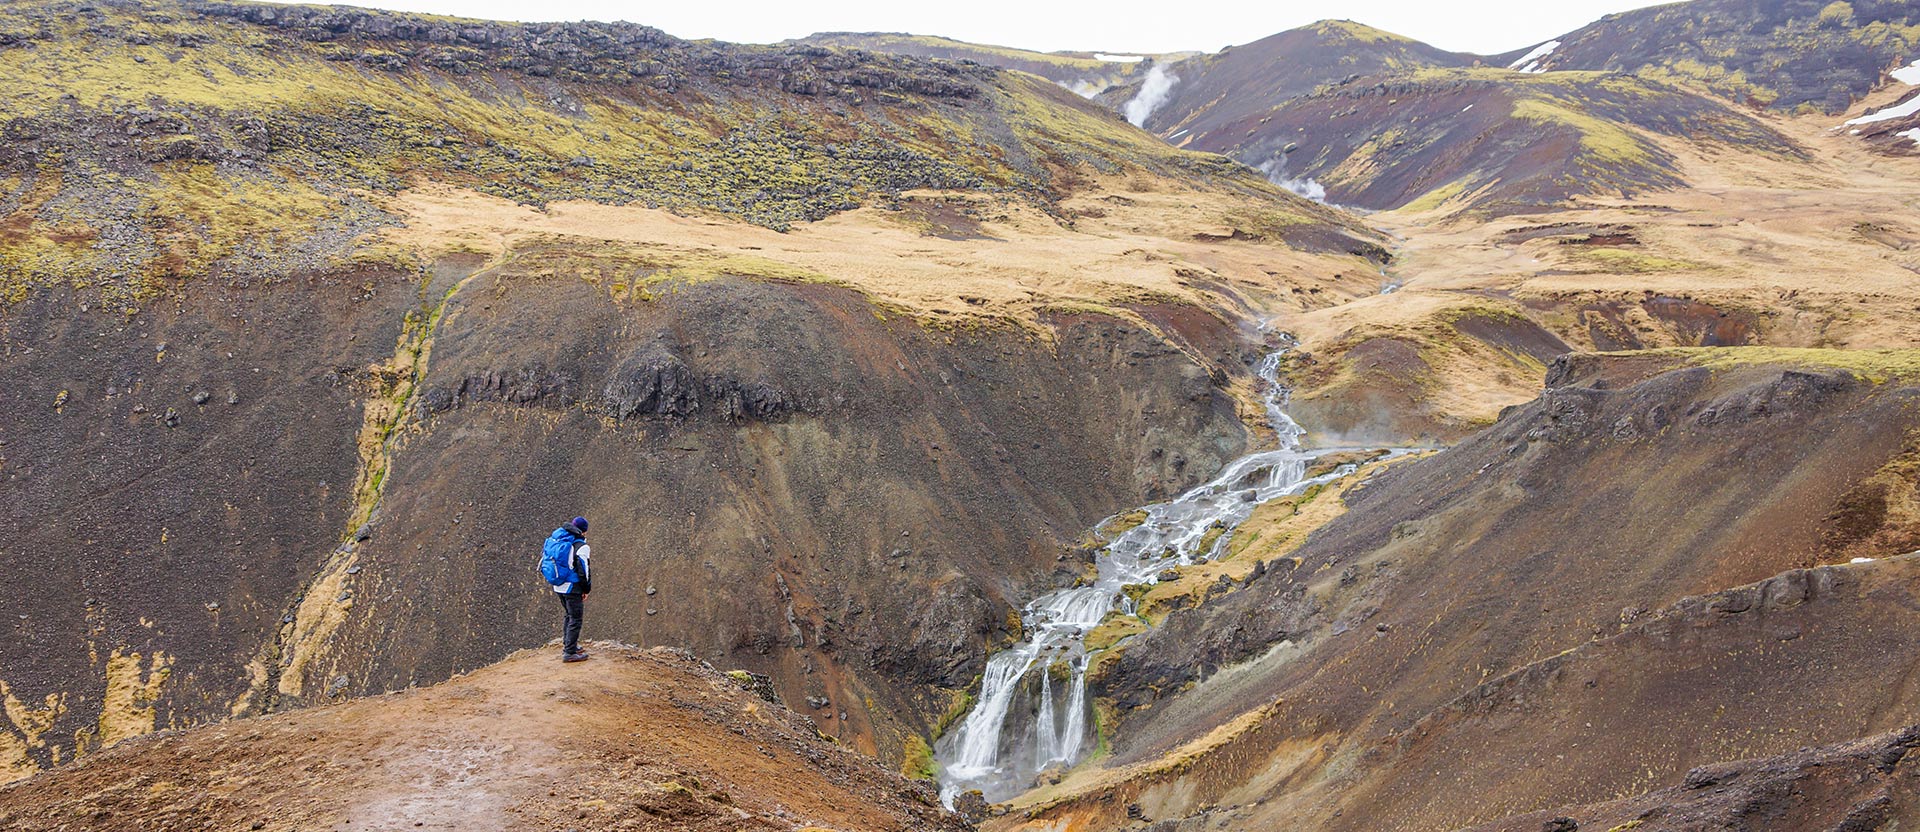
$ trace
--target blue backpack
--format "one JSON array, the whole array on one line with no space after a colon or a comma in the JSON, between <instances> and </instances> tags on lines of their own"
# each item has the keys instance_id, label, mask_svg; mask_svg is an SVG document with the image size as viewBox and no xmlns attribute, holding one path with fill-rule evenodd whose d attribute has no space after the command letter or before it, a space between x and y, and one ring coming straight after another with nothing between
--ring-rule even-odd
<instances>
[{"instance_id":1,"label":"blue backpack","mask_svg":"<svg viewBox=\"0 0 1920 832\"><path fill-rule=\"evenodd\" d=\"M541 575L548 584L555 586L577 582L579 576L571 569L571 565L574 548L582 539L564 527L556 530L544 541L540 567Z\"/></svg>"}]
</instances>

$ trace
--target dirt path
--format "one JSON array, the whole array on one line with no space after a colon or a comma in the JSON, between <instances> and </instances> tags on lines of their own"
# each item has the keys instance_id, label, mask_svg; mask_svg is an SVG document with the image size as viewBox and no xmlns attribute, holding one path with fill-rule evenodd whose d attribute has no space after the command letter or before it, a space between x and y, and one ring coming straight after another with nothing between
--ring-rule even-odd
<instances>
[{"instance_id":1,"label":"dirt path","mask_svg":"<svg viewBox=\"0 0 1920 832\"><path fill-rule=\"evenodd\" d=\"M498 664L436 686L325 707L140 738L0 790L0 827L12 830L486 830L793 830L811 828L854 830L963 828L936 807L932 788L882 769L875 760L830 743L805 718L753 696L728 677L677 652L600 644L592 662L562 666L552 651L523 651Z\"/></svg>"}]
</instances>

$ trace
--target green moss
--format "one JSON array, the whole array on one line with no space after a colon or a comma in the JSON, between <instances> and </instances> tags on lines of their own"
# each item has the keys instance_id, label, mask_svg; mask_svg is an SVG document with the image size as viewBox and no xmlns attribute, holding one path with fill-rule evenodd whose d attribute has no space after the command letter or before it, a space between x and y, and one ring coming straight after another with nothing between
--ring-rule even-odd
<instances>
[{"instance_id":1,"label":"green moss","mask_svg":"<svg viewBox=\"0 0 1920 832\"><path fill-rule=\"evenodd\" d=\"M1088 632L1084 640L1085 648L1091 652L1108 650L1128 638L1146 631L1150 626L1140 616L1116 612L1111 613L1098 625Z\"/></svg>"},{"instance_id":2,"label":"green moss","mask_svg":"<svg viewBox=\"0 0 1920 832\"><path fill-rule=\"evenodd\" d=\"M1203 553L1211 551L1212 547L1227 531L1227 527L1223 524L1216 521L1203 534L1196 551Z\"/></svg>"},{"instance_id":3,"label":"green moss","mask_svg":"<svg viewBox=\"0 0 1920 832\"><path fill-rule=\"evenodd\" d=\"M967 690L957 692L949 706L935 722L931 735L936 740L945 735L952 725L967 714L973 707L975 699L972 691L978 688L979 680L978 678Z\"/></svg>"},{"instance_id":4,"label":"green moss","mask_svg":"<svg viewBox=\"0 0 1920 832\"><path fill-rule=\"evenodd\" d=\"M1646 140L1620 124L1601 119L1573 104L1549 97L1531 97L1514 101L1511 113L1513 117L1525 120L1556 123L1572 127L1579 132L1582 148L1608 163L1620 165L1633 165L1646 163L1652 153Z\"/></svg>"},{"instance_id":5,"label":"green moss","mask_svg":"<svg viewBox=\"0 0 1920 832\"><path fill-rule=\"evenodd\" d=\"M1117 537L1145 523L1149 517L1149 513L1144 509L1137 509L1117 515L1099 530L1100 534L1107 537Z\"/></svg>"},{"instance_id":6,"label":"green moss","mask_svg":"<svg viewBox=\"0 0 1920 832\"><path fill-rule=\"evenodd\" d=\"M1416 213L1434 210L1453 201L1466 191L1466 183L1462 180L1457 180L1429 191L1404 205L1400 210Z\"/></svg>"},{"instance_id":7,"label":"green moss","mask_svg":"<svg viewBox=\"0 0 1920 832\"><path fill-rule=\"evenodd\" d=\"M1314 30L1324 35L1331 35L1369 44L1388 43L1415 44L1412 39L1349 20L1324 20L1311 25Z\"/></svg>"},{"instance_id":8,"label":"green moss","mask_svg":"<svg viewBox=\"0 0 1920 832\"><path fill-rule=\"evenodd\" d=\"M1036 77L965 75L975 95L944 100L890 92L836 96L734 91L727 80L671 95L638 80L533 79L514 71L491 71L492 52L448 45L444 54L490 70L455 72L429 68L417 44L362 38L313 43L277 29L200 15L164 1L93 4L39 0L0 5L0 31L31 34L31 46L0 50L0 104L14 124L39 132L44 146L32 177L10 171L0 193L16 208L0 221L0 300L17 303L36 287L64 284L134 308L185 280L222 268L278 277L318 263L353 263L368 231L397 221L382 211L383 196L429 180L534 205L569 199L719 213L782 230L912 188L1007 191L1014 198L1049 201L1083 171L1117 172L1140 166L1265 185L1226 159L1174 150ZM822 276L745 257L674 265L658 281L675 282L739 273L780 280L822 281ZM120 150L82 141L70 126L95 122L117 131L137 116ZM100 239L133 240L131 245L100 247Z\"/></svg>"},{"instance_id":9,"label":"green moss","mask_svg":"<svg viewBox=\"0 0 1920 832\"><path fill-rule=\"evenodd\" d=\"M938 773L938 767L934 760L931 748L925 739L916 734L909 734L903 742L903 751L902 774L912 779L929 780L935 779Z\"/></svg>"},{"instance_id":10,"label":"green moss","mask_svg":"<svg viewBox=\"0 0 1920 832\"><path fill-rule=\"evenodd\" d=\"M1095 746L1080 765L1087 765L1105 759L1111 752L1110 737L1117 719L1118 707L1112 699L1102 697L1095 699L1092 708L1093 724L1096 741Z\"/></svg>"}]
</instances>

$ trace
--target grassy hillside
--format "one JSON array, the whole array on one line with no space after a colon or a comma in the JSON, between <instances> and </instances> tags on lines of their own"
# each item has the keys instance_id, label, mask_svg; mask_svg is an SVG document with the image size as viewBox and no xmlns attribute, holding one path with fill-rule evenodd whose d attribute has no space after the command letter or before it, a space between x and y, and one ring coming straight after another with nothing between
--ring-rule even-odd
<instances>
[{"instance_id":1,"label":"grassy hillside","mask_svg":"<svg viewBox=\"0 0 1920 832\"><path fill-rule=\"evenodd\" d=\"M1071 186L1061 175L1090 161L1114 174L1127 170L1237 173L1203 158L1175 153L1050 86L981 67L805 46L747 47L679 41L653 29L625 24L503 24L342 9L158 0L30 0L0 7L0 104L7 114L0 158L0 297L15 303L34 285L82 286L107 303L132 303L216 265L256 274L394 254L353 244L359 234L395 221L379 198L423 181L441 182L532 205L570 199L722 214L781 229L915 188L988 191L1046 204Z\"/></svg>"},{"instance_id":2,"label":"grassy hillside","mask_svg":"<svg viewBox=\"0 0 1920 832\"><path fill-rule=\"evenodd\" d=\"M970 62L1029 73L1055 82L1084 96L1090 96L1139 76L1150 64L1137 58L1165 56L1118 56L1136 58L1130 61L1105 60L1098 52L1043 52L1007 47L970 43L937 36L890 33L833 32L814 34L790 43L846 48L902 55Z\"/></svg>"},{"instance_id":3,"label":"grassy hillside","mask_svg":"<svg viewBox=\"0 0 1920 832\"><path fill-rule=\"evenodd\" d=\"M1100 516L1192 484L1250 442L1257 320L1370 292L1383 238L1354 219L1290 195L1227 158L1173 149L1048 80L989 67L812 46L752 47L681 41L633 24L510 24L346 9L218 2L31 0L0 9L0 471L14 500L0 501L5 554L60 551L48 570L0 574L6 617L21 635L0 642L0 778L13 779L144 733L440 681L551 637L551 604L516 551L554 516L587 513L607 536L598 634L682 646L766 673L830 733L858 749L897 757L973 676L1010 603L1063 568L1057 551Z\"/></svg>"},{"instance_id":4,"label":"grassy hillside","mask_svg":"<svg viewBox=\"0 0 1920 832\"><path fill-rule=\"evenodd\" d=\"M1329 200L1370 208L1446 209L1486 215L1531 211L1560 204L1574 196L1636 196L1685 184L1677 160L1662 142L1679 139L1702 149L1730 149L1799 158L1803 151L1772 127L1720 103L1665 85L1617 74L1576 72L1525 74L1499 69L1428 68L1402 74L1363 77L1282 102L1253 121L1228 123L1216 134L1200 134L1187 146L1223 150L1325 186ZM1213 147L1238 134L1233 147Z\"/></svg>"},{"instance_id":5,"label":"grassy hillside","mask_svg":"<svg viewBox=\"0 0 1920 832\"><path fill-rule=\"evenodd\" d=\"M1562 44L1537 61L1540 69L1622 71L1669 83L1697 86L1729 100L1780 111L1841 113L1885 81L1888 71L1920 59L1920 9L1905 0L1692 0L1615 14L1556 39ZM1528 50L1519 50L1491 61L1503 65Z\"/></svg>"}]
</instances>

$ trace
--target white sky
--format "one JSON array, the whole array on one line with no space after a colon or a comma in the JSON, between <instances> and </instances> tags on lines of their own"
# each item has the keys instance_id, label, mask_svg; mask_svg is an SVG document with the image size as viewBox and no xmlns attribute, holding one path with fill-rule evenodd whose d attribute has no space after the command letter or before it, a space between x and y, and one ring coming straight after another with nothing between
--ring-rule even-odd
<instances>
[{"instance_id":1,"label":"white sky","mask_svg":"<svg viewBox=\"0 0 1920 832\"><path fill-rule=\"evenodd\" d=\"M625 20L654 26L680 37L766 43L823 31L892 31L939 35L969 41L1034 49L1163 52L1190 50L1213 51L1329 17L1351 19L1452 50L1493 54L1532 46L1612 12L1656 4L1655 0L1585 0L1571 4L1549 0L1349 0L1183 3L1114 0L1097 4L1017 0L676 0L646 3L611 0L357 0L344 4L505 20Z\"/></svg>"}]
</instances>

